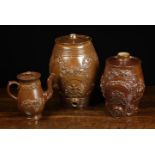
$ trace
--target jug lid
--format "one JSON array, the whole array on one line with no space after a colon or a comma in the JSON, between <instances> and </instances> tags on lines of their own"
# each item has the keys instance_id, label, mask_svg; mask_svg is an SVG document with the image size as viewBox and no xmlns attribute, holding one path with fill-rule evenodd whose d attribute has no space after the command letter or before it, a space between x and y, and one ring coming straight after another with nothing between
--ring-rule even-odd
<instances>
[{"instance_id":1,"label":"jug lid","mask_svg":"<svg viewBox=\"0 0 155 155\"><path fill-rule=\"evenodd\" d=\"M129 52L126 52L122 51L124 52L120 52L115 56L111 57L107 59L108 63L115 66L134 66L142 62L141 61L139 58L131 56Z\"/></svg>"},{"instance_id":2,"label":"jug lid","mask_svg":"<svg viewBox=\"0 0 155 155\"><path fill-rule=\"evenodd\" d=\"M89 41L91 41L91 37L85 35L73 34L73 33L65 36L63 36L56 38L55 42L59 44L68 45L81 44L85 43Z\"/></svg>"}]
</instances>

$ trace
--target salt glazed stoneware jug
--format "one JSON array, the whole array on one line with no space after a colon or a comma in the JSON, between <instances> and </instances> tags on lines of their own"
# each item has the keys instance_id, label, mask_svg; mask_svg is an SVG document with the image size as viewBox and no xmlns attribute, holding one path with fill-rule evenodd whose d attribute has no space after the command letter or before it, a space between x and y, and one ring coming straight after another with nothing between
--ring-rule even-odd
<instances>
[{"instance_id":1,"label":"salt glazed stoneware jug","mask_svg":"<svg viewBox=\"0 0 155 155\"><path fill-rule=\"evenodd\" d=\"M105 105L107 110L113 117L117 117L128 116L132 115L138 111L138 105L143 95L145 86L144 83L143 75L141 65L141 60L138 58L129 55L131 54L127 52L120 52L116 55L118 56L109 57L106 61L105 69L101 79L101 84L100 84L103 95L105 97L106 103Z\"/></svg>"},{"instance_id":2,"label":"salt glazed stoneware jug","mask_svg":"<svg viewBox=\"0 0 155 155\"><path fill-rule=\"evenodd\" d=\"M56 37L55 43L54 50L53 48L52 54L49 65L49 69L50 73L55 73L56 77L55 76L54 86L60 93L62 97L61 97L65 103L64 105L68 105L71 107L75 107L80 108L84 107L88 104L90 95L94 86L94 83L96 76L97 69L99 64L98 57L95 50L90 37L88 36L75 34L71 34L69 35L64 36L57 38Z\"/></svg>"},{"instance_id":3,"label":"salt glazed stoneware jug","mask_svg":"<svg viewBox=\"0 0 155 155\"><path fill-rule=\"evenodd\" d=\"M46 102L52 95L53 94L52 83L54 76L54 75L55 74L51 73L47 80L48 89L44 93L41 87L40 77L41 75L39 74L41 73L28 71L29 72L20 73L22 74L17 75L17 80L18 78L19 82L15 81L9 81L7 87L7 91L10 96L14 99L18 101L18 107L20 111L24 113L27 117L28 118L35 120L39 120L41 118L44 107ZM16 96L11 93L10 88L13 85L17 85L18 87L18 95Z\"/></svg>"}]
</instances>

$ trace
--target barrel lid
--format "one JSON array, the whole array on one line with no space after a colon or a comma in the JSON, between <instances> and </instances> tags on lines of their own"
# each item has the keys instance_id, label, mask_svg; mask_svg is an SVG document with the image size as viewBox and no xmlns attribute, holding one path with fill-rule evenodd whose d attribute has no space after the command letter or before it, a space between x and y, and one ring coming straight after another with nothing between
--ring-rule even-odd
<instances>
[{"instance_id":1,"label":"barrel lid","mask_svg":"<svg viewBox=\"0 0 155 155\"><path fill-rule=\"evenodd\" d=\"M133 66L139 64L141 61L139 58L131 56L129 52L126 52L122 51L124 52L120 52L115 56L111 57L107 59L108 63L115 66Z\"/></svg>"},{"instance_id":2,"label":"barrel lid","mask_svg":"<svg viewBox=\"0 0 155 155\"><path fill-rule=\"evenodd\" d=\"M56 43L61 44L68 45L81 44L85 43L89 41L91 41L91 37L85 35L81 35L72 33L73 34L65 35L67 36L63 36L56 38L55 42L56 40Z\"/></svg>"}]
</instances>

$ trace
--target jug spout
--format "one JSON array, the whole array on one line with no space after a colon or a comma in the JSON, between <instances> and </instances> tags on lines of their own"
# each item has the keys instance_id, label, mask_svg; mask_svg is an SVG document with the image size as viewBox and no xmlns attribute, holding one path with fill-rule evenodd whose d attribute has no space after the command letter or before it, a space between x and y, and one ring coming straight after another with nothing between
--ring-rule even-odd
<instances>
[{"instance_id":1,"label":"jug spout","mask_svg":"<svg viewBox=\"0 0 155 155\"><path fill-rule=\"evenodd\" d=\"M53 90L52 85L55 74L53 73L51 73L47 80L47 87L48 87L46 91L45 90L44 95L45 101L49 100L53 94Z\"/></svg>"}]
</instances>

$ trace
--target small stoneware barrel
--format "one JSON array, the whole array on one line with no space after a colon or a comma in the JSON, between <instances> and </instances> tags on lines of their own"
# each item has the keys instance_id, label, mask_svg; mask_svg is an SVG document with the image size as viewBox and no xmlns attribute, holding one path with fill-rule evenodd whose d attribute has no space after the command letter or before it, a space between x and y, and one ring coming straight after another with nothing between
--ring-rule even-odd
<instances>
[{"instance_id":1,"label":"small stoneware barrel","mask_svg":"<svg viewBox=\"0 0 155 155\"><path fill-rule=\"evenodd\" d=\"M90 95L94 86L95 79L98 66L99 62L98 63L98 58L90 37L88 36L75 34L71 34L69 35L64 36L57 38L56 37L55 43L54 50L53 48L52 54L49 65L49 71L56 74L54 85L57 90L59 90L61 97L65 103L65 105L68 105L72 107L84 107L88 104Z\"/></svg>"},{"instance_id":2,"label":"small stoneware barrel","mask_svg":"<svg viewBox=\"0 0 155 155\"><path fill-rule=\"evenodd\" d=\"M115 56L107 58L104 72L101 79L101 84L100 84L103 95L105 98L106 102L105 106L109 113L114 117L129 116L135 114L138 110L138 105L143 95L145 86L144 81L141 64L141 60L138 58L131 56L130 53L126 52L120 52Z\"/></svg>"}]
</instances>

